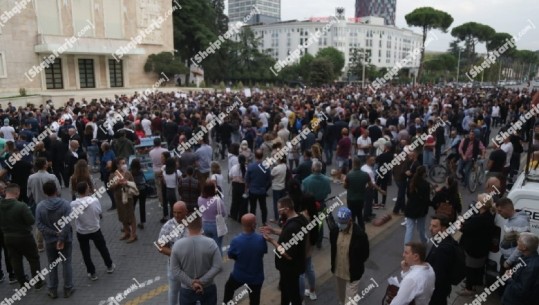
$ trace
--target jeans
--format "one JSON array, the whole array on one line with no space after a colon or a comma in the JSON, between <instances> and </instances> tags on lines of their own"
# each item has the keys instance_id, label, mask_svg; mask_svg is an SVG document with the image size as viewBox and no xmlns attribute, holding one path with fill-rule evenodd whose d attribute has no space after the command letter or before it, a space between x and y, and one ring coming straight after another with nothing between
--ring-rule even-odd
<instances>
[{"instance_id":1,"label":"jeans","mask_svg":"<svg viewBox=\"0 0 539 305\"><path fill-rule=\"evenodd\" d=\"M430 150L423 150L423 166L429 168L433 165L434 161L434 152Z\"/></svg>"},{"instance_id":2,"label":"jeans","mask_svg":"<svg viewBox=\"0 0 539 305\"><path fill-rule=\"evenodd\" d=\"M169 214L171 218L172 216L173 218L173 212L172 214L173 208L173 206L177 200L176 195L176 188L168 188L167 186L166 191L166 199L163 205L163 211L167 210L168 209L167 213L164 215L167 216L166 214Z\"/></svg>"},{"instance_id":3,"label":"jeans","mask_svg":"<svg viewBox=\"0 0 539 305\"><path fill-rule=\"evenodd\" d=\"M213 222L203 221L203 225L204 235L208 237L213 239L216 243L217 244L222 256L222 244L223 236L219 237L218 236L216 222Z\"/></svg>"},{"instance_id":4,"label":"jeans","mask_svg":"<svg viewBox=\"0 0 539 305\"><path fill-rule=\"evenodd\" d=\"M280 198L285 197L286 193L286 189L282 189L284 190L273 190L273 208L275 220L278 220L279 218L278 210L277 207L277 203Z\"/></svg>"},{"instance_id":5,"label":"jeans","mask_svg":"<svg viewBox=\"0 0 539 305\"><path fill-rule=\"evenodd\" d=\"M266 198L266 194L256 194L251 193L249 194L250 208L250 213L256 215L257 200L260 204L260 207L262 215L262 223L265 225L267 221L267 213Z\"/></svg>"},{"instance_id":6,"label":"jeans","mask_svg":"<svg viewBox=\"0 0 539 305\"><path fill-rule=\"evenodd\" d=\"M300 293L302 294L306 288L305 283L305 277L307 277L308 285L310 290L313 291L315 290L315 280L316 278L314 268L312 262L312 257L306 257L306 261L305 272L304 274L300 275L300 284L299 282L300 288Z\"/></svg>"},{"instance_id":7,"label":"jeans","mask_svg":"<svg viewBox=\"0 0 539 305\"><path fill-rule=\"evenodd\" d=\"M405 199L407 186L407 182L405 181L395 181L397 185L398 189L397 200L393 210L393 213L399 213L399 211L404 211L405 207Z\"/></svg>"},{"instance_id":8,"label":"jeans","mask_svg":"<svg viewBox=\"0 0 539 305\"><path fill-rule=\"evenodd\" d=\"M48 259L48 263L51 264L59 259L64 259L58 254L61 253L65 259L62 262L62 266L64 285L64 290L73 288L73 282L72 257L72 242L64 242L64 249L60 251L56 249L56 242L52 243L45 243L46 252ZM58 276L58 266L49 270L49 280L47 281L47 285L49 290L56 291L58 286L59 281Z\"/></svg>"},{"instance_id":9,"label":"jeans","mask_svg":"<svg viewBox=\"0 0 539 305\"><path fill-rule=\"evenodd\" d=\"M417 222L417 227L420 237L421 242L425 244L427 242L427 238L425 232L425 226L426 216L415 219L414 219L407 217L406 220L406 228L404 244L406 244L411 241L412 241L414 228Z\"/></svg>"},{"instance_id":10,"label":"jeans","mask_svg":"<svg viewBox=\"0 0 539 305\"><path fill-rule=\"evenodd\" d=\"M324 151L326 158L326 163L327 165L331 165L332 164L333 156L333 148L332 141L327 141L325 145L324 146Z\"/></svg>"},{"instance_id":11,"label":"jeans","mask_svg":"<svg viewBox=\"0 0 539 305\"><path fill-rule=\"evenodd\" d=\"M11 237L4 237L5 245L9 254L10 262L18 282L22 287L26 281L24 272L23 261L23 256L29 263L32 276L37 275L40 270L40 258L34 238L30 235L25 237L19 237L15 238Z\"/></svg>"},{"instance_id":12,"label":"jeans","mask_svg":"<svg viewBox=\"0 0 539 305\"><path fill-rule=\"evenodd\" d=\"M140 192L139 196L135 196L134 199L134 207L136 207L137 202L140 198L139 213L140 219L140 223L144 224L146 221L146 190Z\"/></svg>"},{"instance_id":13,"label":"jeans","mask_svg":"<svg viewBox=\"0 0 539 305\"><path fill-rule=\"evenodd\" d=\"M203 288L203 294L198 294L193 290L186 288L180 288L180 305L196 305L198 300L200 303L200 305L217 305L217 292L215 284Z\"/></svg>"},{"instance_id":14,"label":"jeans","mask_svg":"<svg viewBox=\"0 0 539 305\"><path fill-rule=\"evenodd\" d=\"M260 305L260 300L261 290L262 284L253 284L240 282L235 279L230 275L228 280L225 285L224 297L223 304L227 304L234 299L234 293L238 288L243 287L241 291L238 295L239 297L246 289L249 293L249 305ZM237 300L238 302L233 303L236 304L241 300ZM249 286L245 287L242 286Z\"/></svg>"},{"instance_id":15,"label":"jeans","mask_svg":"<svg viewBox=\"0 0 539 305\"><path fill-rule=\"evenodd\" d=\"M181 286L180 281L175 279L173 275L169 264L167 264L167 274L169 283L168 294L169 305L177 305L180 301L180 290Z\"/></svg>"},{"instance_id":16,"label":"jeans","mask_svg":"<svg viewBox=\"0 0 539 305\"><path fill-rule=\"evenodd\" d=\"M91 259L90 242L91 239L94 243L104 261L105 265L109 268L112 267L112 261L103 235L100 229L96 232L87 234L83 234L77 233L77 238L79 242L80 247L84 262L86 266L88 273L93 274L96 272L95 267Z\"/></svg>"},{"instance_id":17,"label":"jeans","mask_svg":"<svg viewBox=\"0 0 539 305\"><path fill-rule=\"evenodd\" d=\"M463 176L464 182L464 184L465 188L468 184L469 176L471 171L472 165L473 160L467 160L465 161L461 159L458 165L458 172Z\"/></svg>"},{"instance_id":18,"label":"jeans","mask_svg":"<svg viewBox=\"0 0 539 305\"><path fill-rule=\"evenodd\" d=\"M355 221L357 217L357 222L358 226L364 230L365 230L365 226L363 216L363 212L364 202L361 200L347 200L347 204L352 214L352 221Z\"/></svg>"},{"instance_id":19,"label":"jeans","mask_svg":"<svg viewBox=\"0 0 539 305\"><path fill-rule=\"evenodd\" d=\"M91 146L87 146L86 150L87 150L89 165L93 167L96 167L97 165L97 161L99 157L99 147L96 146L98 145L89 145Z\"/></svg>"}]
</instances>

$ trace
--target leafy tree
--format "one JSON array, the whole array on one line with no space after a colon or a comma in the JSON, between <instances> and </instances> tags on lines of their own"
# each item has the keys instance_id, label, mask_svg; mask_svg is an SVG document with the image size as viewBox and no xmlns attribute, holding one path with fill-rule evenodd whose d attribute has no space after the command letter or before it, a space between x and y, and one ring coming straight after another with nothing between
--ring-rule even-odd
<instances>
[{"instance_id":1,"label":"leafy tree","mask_svg":"<svg viewBox=\"0 0 539 305\"><path fill-rule=\"evenodd\" d=\"M153 72L159 75L159 74L163 73L169 78L173 77L176 74L182 74L186 73L189 74L189 70L183 63L179 57L175 57L172 53L168 52L162 52L158 54L153 54L149 55L146 62L144 66L144 70L146 73Z\"/></svg>"},{"instance_id":2,"label":"leafy tree","mask_svg":"<svg viewBox=\"0 0 539 305\"><path fill-rule=\"evenodd\" d=\"M475 48L477 43L484 42L489 42L493 37L496 32L489 26L482 24L474 22L469 22L461 25L452 29L451 34L452 36L465 43L465 48L469 62L471 62L476 55Z\"/></svg>"},{"instance_id":3,"label":"leafy tree","mask_svg":"<svg viewBox=\"0 0 539 305\"><path fill-rule=\"evenodd\" d=\"M458 39L456 40L452 40L454 41L450 42L448 52L450 53L458 59L459 53L463 51L463 48L459 46L459 41Z\"/></svg>"},{"instance_id":4,"label":"leafy tree","mask_svg":"<svg viewBox=\"0 0 539 305\"><path fill-rule=\"evenodd\" d=\"M505 33L495 33L487 43L486 47L488 51L492 51L497 50L513 38L511 34ZM508 45L509 48L505 51L502 53L506 56L511 55L517 50L512 47Z\"/></svg>"},{"instance_id":5,"label":"leafy tree","mask_svg":"<svg viewBox=\"0 0 539 305\"><path fill-rule=\"evenodd\" d=\"M184 0L182 3L182 9L174 11L173 16L173 25L174 47L179 53L180 57L188 60L194 57L200 51L204 51L210 44L216 40L219 34L216 23L216 14L209 0ZM187 76L186 83L189 84L189 73Z\"/></svg>"},{"instance_id":6,"label":"leafy tree","mask_svg":"<svg viewBox=\"0 0 539 305\"><path fill-rule=\"evenodd\" d=\"M441 53L443 54L438 54L429 59L424 62L425 66L425 69L435 71L455 71L457 64L457 58L453 55L449 53Z\"/></svg>"},{"instance_id":7,"label":"leafy tree","mask_svg":"<svg viewBox=\"0 0 539 305\"><path fill-rule=\"evenodd\" d=\"M326 58L332 62L333 67L333 71L335 75L339 76L341 73L345 63L345 58L343 53L335 48L331 47L327 47L327 48L320 49L316 55L316 58Z\"/></svg>"},{"instance_id":8,"label":"leafy tree","mask_svg":"<svg viewBox=\"0 0 539 305\"><path fill-rule=\"evenodd\" d=\"M319 57L313 59L311 63L310 80L313 85L320 85L329 83L333 81L335 77L333 73L334 70L332 62L327 57L317 58Z\"/></svg>"},{"instance_id":9,"label":"leafy tree","mask_svg":"<svg viewBox=\"0 0 539 305\"><path fill-rule=\"evenodd\" d=\"M430 7L422 7L416 9L410 13L405 16L406 21L408 26L412 26L421 27L423 32L420 65L418 73L418 79L420 79L423 67L423 62L425 46L425 41L429 30L434 29L438 29L445 33L454 21L453 17L447 13Z\"/></svg>"}]
</instances>

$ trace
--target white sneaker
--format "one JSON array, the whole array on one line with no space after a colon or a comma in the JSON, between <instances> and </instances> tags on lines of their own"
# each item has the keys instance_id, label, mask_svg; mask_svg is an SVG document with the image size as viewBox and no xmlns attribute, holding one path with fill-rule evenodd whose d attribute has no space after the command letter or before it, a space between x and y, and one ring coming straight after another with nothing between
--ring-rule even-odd
<instances>
[{"instance_id":1,"label":"white sneaker","mask_svg":"<svg viewBox=\"0 0 539 305\"><path fill-rule=\"evenodd\" d=\"M317 300L317 296L315 292L310 292L309 296L310 300Z\"/></svg>"},{"instance_id":2,"label":"white sneaker","mask_svg":"<svg viewBox=\"0 0 539 305\"><path fill-rule=\"evenodd\" d=\"M406 217L403 222L402 221L401 226L406 226Z\"/></svg>"},{"instance_id":3,"label":"white sneaker","mask_svg":"<svg viewBox=\"0 0 539 305\"><path fill-rule=\"evenodd\" d=\"M397 197L396 197L391 200L395 202L397 201Z\"/></svg>"},{"instance_id":4,"label":"white sneaker","mask_svg":"<svg viewBox=\"0 0 539 305\"><path fill-rule=\"evenodd\" d=\"M310 290L309 289L305 289L304 291L304 295L305 297L309 297L310 295Z\"/></svg>"}]
</instances>

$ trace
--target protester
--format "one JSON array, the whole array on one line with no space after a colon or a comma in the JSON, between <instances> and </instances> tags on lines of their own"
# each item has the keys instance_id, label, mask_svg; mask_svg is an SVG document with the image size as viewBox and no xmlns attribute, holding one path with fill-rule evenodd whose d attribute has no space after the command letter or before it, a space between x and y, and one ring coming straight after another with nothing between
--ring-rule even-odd
<instances>
[{"instance_id":1,"label":"protester","mask_svg":"<svg viewBox=\"0 0 539 305\"><path fill-rule=\"evenodd\" d=\"M73 281L72 258L72 228L70 223L61 223L62 217L69 217L72 209L69 202L59 197L59 191L54 181L48 181L43 184L43 190L47 198L39 203L36 210L36 224L38 228L43 234L48 262L50 264L62 257L63 278L64 284L64 298L68 298L75 292ZM47 284L49 290L48 295L51 299L56 299L58 295L57 291L59 282L58 277L58 267L49 271L49 280Z\"/></svg>"},{"instance_id":2,"label":"protester","mask_svg":"<svg viewBox=\"0 0 539 305\"><path fill-rule=\"evenodd\" d=\"M29 263L32 277L36 276L40 268L40 259L37 246L32 233L32 225L36 222L29 207L23 202L17 200L20 194L20 187L15 184L11 183L6 185L5 192L5 197L0 202L0 228L3 233L3 241L9 254L9 258L16 280L22 288L27 280L25 277L23 266L23 256ZM42 279L33 287L37 290L41 289L45 283Z\"/></svg>"},{"instance_id":3,"label":"protester","mask_svg":"<svg viewBox=\"0 0 539 305\"><path fill-rule=\"evenodd\" d=\"M267 214L266 195L271 183L271 171L263 169L263 155L262 151L258 149L255 153L256 160L248 166L245 178L245 182L246 192L248 190L250 210L249 212L256 215L257 202L259 202L262 215L262 223L264 227L267 222Z\"/></svg>"},{"instance_id":4,"label":"protester","mask_svg":"<svg viewBox=\"0 0 539 305\"><path fill-rule=\"evenodd\" d=\"M133 177L128 171L127 166L124 159L115 159L112 163L111 169L113 182L109 188L113 193L115 200L118 204L117 206L118 218L123 227L123 234L120 240L126 240L128 244L137 240L136 229L136 219L134 209L134 196L129 189L136 188Z\"/></svg>"},{"instance_id":5,"label":"protester","mask_svg":"<svg viewBox=\"0 0 539 305\"><path fill-rule=\"evenodd\" d=\"M426 179L426 170L424 166L419 166L410 183L408 191L408 201L405 208L406 224L406 228L404 244L406 244L412 241L414 228L417 226L418 231L421 242L425 244L428 241L425 233L425 218L428 212L428 209L431 203L430 196L430 186Z\"/></svg>"},{"instance_id":6,"label":"protester","mask_svg":"<svg viewBox=\"0 0 539 305\"><path fill-rule=\"evenodd\" d=\"M135 208L137 203L140 199L139 210L139 222L137 226L138 228L143 229L146 222L146 203L147 193L149 190L149 186L145 177L145 175L141 168L140 159L136 158L131 161L130 169L130 173L133 177L133 179L139 192L139 195L135 196L133 202Z\"/></svg>"},{"instance_id":7,"label":"protester","mask_svg":"<svg viewBox=\"0 0 539 305\"><path fill-rule=\"evenodd\" d=\"M230 217L234 220L239 222L242 216L247 213L247 205L248 205L246 196L245 196L247 188L245 184L245 178L247 171L246 163L246 159L244 155L238 155L238 164L236 164L230 169L229 174L229 179L232 183L232 200L230 210Z\"/></svg>"},{"instance_id":8,"label":"protester","mask_svg":"<svg viewBox=\"0 0 539 305\"><path fill-rule=\"evenodd\" d=\"M114 273L115 267L112 261L103 235L100 228L100 220L102 216L101 204L97 198L91 197L91 189L86 182L78 182L76 187L77 193L77 199L71 202L71 209L76 211L80 210L84 211L76 217L76 226L77 238L89 278L93 281L98 279L95 266L92 261L90 251L90 241L92 241L98 250L107 268L107 273Z\"/></svg>"},{"instance_id":9,"label":"protester","mask_svg":"<svg viewBox=\"0 0 539 305\"><path fill-rule=\"evenodd\" d=\"M174 243L170 257L170 267L172 276L179 279L181 283L180 294L180 305L186 305L195 304L197 300L202 304L217 305L217 290L213 280L222 269L222 259L217 245L213 239L206 237L202 235L202 220L197 217L188 224L188 236L180 239ZM197 256L192 254L197 252Z\"/></svg>"},{"instance_id":10,"label":"protester","mask_svg":"<svg viewBox=\"0 0 539 305\"><path fill-rule=\"evenodd\" d=\"M363 229L358 226L353 220L351 210L345 207L341 207L337 212L336 225L330 228L331 260L331 271L335 276L337 284L337 293L339 304L344 305L350 300L354 299L354 296L359 293L359 286L360 280L365 271L365 263L369 256L369 243L368 238Z\"/></svg>"},{"instance_id":11,"label":"protester","mask_svg":"<svg viewBox=\"0 0 539 305\"><path fill-rule=\"evenodd\" d=\"M204 235L214 240L222 253L222 244L223 236L219 236L217 228L216 217L219 214L226 218L226 209L223 200L218 196L216 184L213 180L207 179L203 184L201 196L198 199L198 207L202 214Z\"/></svg>"},{"instance_id":12,"label":"protester","mask_svg":"<svg viewBox=\"0 0 539 305\"><path fill-rule=\"evenodd\" d=\"M242 232L231 240L227 256L235 261L233 269L225 285L224 299L223 303L228 304L232 299L235 291L244 285L248 286L250 292L249 297L250 301L250 305L260 305L261 290L264 279L264 267L263 258L267 251L267 245L262 235L256 233L256 215L248 213L241 217Z\"/></svg>"},{"instance_id":13,"label":"protester","mask_svg":"<svg viewBox=\"0 0 539 305\"><path fill-rule=\"evenodd\" d=\"M185 227L178 227L186 217L188 212L185 202L179 201L173 205L173 217L164 224L159 233L158 241L169 240L166 242L158 242L157 248L160 253L168 257L171 256L172 248L175 242L184 237L189 233ZM170 258L167 261L168 290L168 295L169 305L177 305L180 300L180 283L172 271L170 264ZM177 232L177 234L173 234L173 232Z\"/></svg>"},{"instance_id":14,"label":"protester","mask_svg":"<svg viewBox=\"0 0 539 305\"><path fill-rule=\"evenodd\" d=\"M181 199L187 206L187 208L190 213L194 212L194 210L198 205L197 201L199 196L200 196L200 192L199 181L194 178L194 169L192 166L188 166L185 173L185 177L181 178L178 187L178 192Z\"/></svg>"}]
</instances>

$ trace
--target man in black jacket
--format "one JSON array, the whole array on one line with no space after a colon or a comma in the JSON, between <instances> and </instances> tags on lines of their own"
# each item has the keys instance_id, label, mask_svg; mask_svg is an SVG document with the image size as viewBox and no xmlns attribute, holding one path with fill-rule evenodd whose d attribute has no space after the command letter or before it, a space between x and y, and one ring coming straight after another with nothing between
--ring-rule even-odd
<instances>
[{"instance_id":1,"label":"man in black jacket","mask_svg":"<svg viewBox=\"0 0 539 305\"><path fill-rule=\"evenodd\" d=\"M49 149L52 160L52 170L55 175L58 179L61 183L64 176L63 171L64 173L64 162L67 150L63 143L59 140L57 134L53 134L49 136L50 140ZM64 186L69 187L69 180L63 180Z\"/></svg>"},{"instance_id":2,"label":"man in black jacket","mask_svg":"<svg viewBox=\"0 0 539 305\"><path fill-rule=\"evenodd\" d=\"M365 270L364 264L369 256L369 242L366 233L353 221L351 211L345 207L340 207L337 213L337 224L331 216L327 218L330 229L331 259L331 272L335 275L337 283L337 293L340 304L344 304L355 298L353 297L359 293L359 282ZM346 249L346 251L340 251L340 249Z\"/></svg>"},{"instance_id":3,"label":"man in black jacket","mask_svg":"<svg viewBox=\"0 0 539 305\"><path fill-rule=\"evenodd\" d=\"M294 207L294 203L290 197L283 197L278 202L278 210L281 217L286 220L281 230L272 228L268 226L260 228L266 240L275 246L276 250L274 250L276 267L279 271L280 275L280 280L279 285L281 292L281 305L302 305L299 284L299 276L305 272L306 249L307 235L301 229L309 224L306 218L302 215L295 212ZM277 242L268 235L275 234L280 235Z\"/></svg>"},{"instance_id":4,"label":"man in black jacket","mask_svg":"<svg viewBox=\"0 0 539 305\"><path fill-rule=\"evenodd\" d=\"M435 288L430 301L429 305L447 305L447 299L451 292L451 271L454 267L455 255L455 247L459 246L450 234L438 244L434 244L430 250L426 259L427 262L431 265L434 270L436 280L435 281ZM449 226L449 219L444 215L434 215L431 220L430 229L432 236L436 236L437 234L446 230Z\"/></svg>"}]
</instances>

